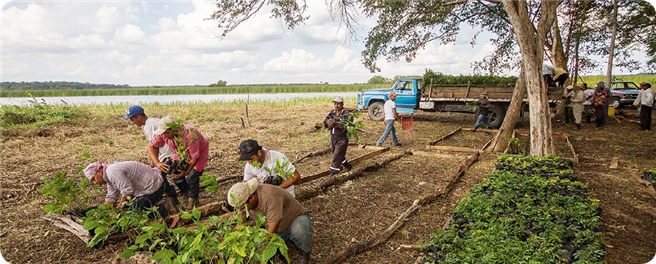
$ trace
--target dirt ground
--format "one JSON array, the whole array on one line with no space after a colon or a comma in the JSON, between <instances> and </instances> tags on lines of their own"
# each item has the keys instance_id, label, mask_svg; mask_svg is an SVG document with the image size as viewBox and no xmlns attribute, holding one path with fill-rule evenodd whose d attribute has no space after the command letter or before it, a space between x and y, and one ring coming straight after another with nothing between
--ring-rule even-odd
<instances>
[{"instance_id":1,"label":"dirt ground","mask_svg":"<svg viewBox=\"0 0 656 264\"><path fill-rule=\"evenodd\" d=\"M111 261L125 248L125 244L108 245L101 249L90 249L77 237L40 219L47 203L37 189L42 187L41 177L52 177L57 171L67 171L71 177L83 177L73 172L87 163L78 161L84 152L102 161L129 160L148 162L145 150L146 141L140 129L119 118L128 106L120 107L87 107L90 117L72 125L62 125L46 129L2 130L0 181L1 186L0 253L10 263L102 263ZM656 133L639 131L638 124L611 119L605 127L595 128L593 124L583 124L583 130L572 130L570 126L554 120L554 133L568 133L580 160L575 169L579 180L588 183L591 196L599 200L602 208L602 231L606 233L606 263L647 263L656 253L656 191L642 179L642 170L656 169ZM357 178L327 189L317 196L301 202L310 213L314 242L313 263L318 263L346 247L365 242L382 232L418 198L443 188L456 171L461 158L442 158L408 155L375 169L368 170ZM210 161L205 172L216 176L241 175L242 167L234 161L239 141L250 138L257 139L264 147L284 152L292 161L312 152L329 148L329 136L326 130L316 130L312 127L322 120L332 107L330 103L301 102L281 104L264 103L248 105L249 119L245 114L245 105L154 105L145 107L148 115L155 116L174 114L196 127L210 142ZM429 242L430 234L445 227L456 204L476 184L482 181L494 167L496 154L485 153L457 182L449 194L426 205L417 211L385 242L369 250L346 259L343 263L413 263L422 256L418 251L398 249L400 245L414 245ZM402 131L397 123L397 135L403 145L359 163L355 167L368 166L404 151L438 151L425 149L427 143L460 127L472 127L474 115L418 112L413 119L414 132ZM480 148L495 135L482 132L462 131L437 145ZM303 177L328 169L330 154L303 160L295 165ZM385 127L381 122L369 121L366 114L359 118L364 121L366 131L359 132L360 142L373 145ZM227 190L237 179L221 183L219 195L201 192L201 204L223 200ZM369 151L352 145L346 158L353 158ZM565 142L555 140L556 149L569 156ZM608 169L613 157L619 158L619 169ZM522 122L517 128L528 129L528 122ZM315 182L311 181L300 186L314 186ZM392 145L389 137L383 146ZM464 157L467 153L454 153ZM292 249L292 261L296 257Z\"/></svg>"}]
</instances>

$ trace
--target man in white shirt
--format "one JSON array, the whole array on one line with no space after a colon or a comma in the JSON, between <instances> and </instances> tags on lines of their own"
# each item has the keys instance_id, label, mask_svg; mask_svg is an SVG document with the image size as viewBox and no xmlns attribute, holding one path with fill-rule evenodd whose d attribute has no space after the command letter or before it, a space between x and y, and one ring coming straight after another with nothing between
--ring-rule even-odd
<instances>
[{"instance_id":1,"label":"man in white shirt","mask_svg":"<svg viewBox=\"0 0 656 264\"><path fill-rule=\"evenodd\" d=\"M651 130L652 112L653 107L654 103L654 92L651 88L651 83L641 82L640 85L641 90L640 97L636 100L639 100L638 106L640 109L640 120L641 130Z\"/></svg>"},{"instance_id":2,"label":"man in white shirt","mask_svg":"<svg viewBox=\"0 0 656 264\"><path fill-rule=\"evenodd\" d=\"M149 143L153 138L155 136L154 132L158 129L158 124L160 119L156 118L150 118L146 116L144 110L140 105L134 105L129 108L127 113L122 118L125 120L130 120L132 124L143 128L144 133L146 136ZM175 206L178 204L177 195L173 186L168 181L165 174L163 172L161 177L164 177L165 187L165 194L172 199ZM164 162L165 158L171 157L174 153L167 145L165 145L159 149L158 160ZM155 166L151 163L151 167Z\"/></svg>"},{"instance_id":3,"label":"man in white shirt","mask_svg":"<svg viewBox=\"0 0 656 264\"><path fill-rule=\"evenodd\" d=\"M377 146L382 146L382 144L390 132L392 136L393 146L397 146L399 145L396 134L395 135L394 121L399 118L399 116L396 110L396 105L394 101L398 95L394 92L390 92L389 99L385 102L384 107L384 114L385 118L384 121L385 125L385 129L383 133L377 142Z\"/></svg>"},{"instance_id":4,"label":"man in white shirt","mask_svg":"<svg viewBox=\"0 0 656 264\"><path fill-rule=\"evenodd\" d=\"M278 186L286 190L295 198L294 183L300 180L301 176L289 159L283 153L263 148L254 140L249 139L244 141L240 145L240 156L239 160L247 162L244 168L244 174L243 183L253 178L258 178L261 182Z\"/></svg>"}]
</instances>

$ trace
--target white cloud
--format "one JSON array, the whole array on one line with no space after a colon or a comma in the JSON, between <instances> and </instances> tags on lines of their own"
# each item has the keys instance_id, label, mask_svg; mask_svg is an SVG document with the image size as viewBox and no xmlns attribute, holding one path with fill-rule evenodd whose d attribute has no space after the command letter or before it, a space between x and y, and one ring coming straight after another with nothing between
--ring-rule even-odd
<instances>
[{"instance_id":1,"label":"white cloud","mask_svg":"<svg viewBox=\"0 0 656 264\"><path fill-rule=\"evenodd\" d=\"M145 34L145 32L138 27L138 26L130 24L128 24L116 30L115 33L114 37L120 41L130 43L138 43L144 40Z\"/></svg>"},{"instance_id":2,"label":"white cloud","mask_svg":"<svg viewBox=\"0 0 656 264\"><path fill-rule=\"evenodd\" d=\"M110 62L117 62L121 64L128 64L132 61L132 57L127 55L122 54L117 50L113 50L105 55L103 58L107 61Z\"/></svg>"}]
</instances>

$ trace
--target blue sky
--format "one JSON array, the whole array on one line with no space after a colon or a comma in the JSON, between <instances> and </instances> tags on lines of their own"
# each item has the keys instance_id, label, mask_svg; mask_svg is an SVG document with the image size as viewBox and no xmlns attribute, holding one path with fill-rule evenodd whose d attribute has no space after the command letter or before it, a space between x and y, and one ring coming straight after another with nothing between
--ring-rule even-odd
<instances>
[{"instance_id":1,"label":"blue sky","mask_svg":"<svg viewBox=\"0 0 656 264\"><path fill-rule=\"evenodd\" d=\"M277 20L270 18L266 10L241 26L226 38L219 40L220 32L215 25L215 21L205 20L215 8L213 1L2 1L2 81L74 81L96 83L129 84L133 86L150 85L206 85L223 79L230 84L286 83L363 83L373 76L420 75L428 68L448 74L471 74L470 64L488 54L495 48L484 41L490 36L479 36L479 43L473 48L469 43L473 30L463 30L455 44L441 46L431 42L412 62L389 63L382 60L378 63L383 71L371 74L361 63L360 53L363 49L362 38L354 44L344 40L344 33L339 31L339 25L332 21L323 1L308 0L310 20L292 31L288 30ZM373 24L374 20L363 20L363 37Z\"/></svg>"}]
</instances>

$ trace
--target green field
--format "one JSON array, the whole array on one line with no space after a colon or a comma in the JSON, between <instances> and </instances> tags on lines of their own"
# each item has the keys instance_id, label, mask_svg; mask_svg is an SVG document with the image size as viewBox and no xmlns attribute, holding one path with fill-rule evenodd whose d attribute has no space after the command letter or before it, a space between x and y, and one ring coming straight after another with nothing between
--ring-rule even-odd
<instances>
[{"instance_id":1,"label":"green field","mask_svg":"<svg viewBox=\"0 0 656 264\"><path fill-rule=\"evenodd\" d=\"M245 86L205 87L176 87L154 88L105 89L70 89L48 90L4 90L0 91L0 97L27 97L31 96L38 97L86 96L108 96L131 95L171 95L194 94L230 94L263 93L290 93L333 92L356 92L362 89L391 87L389 84L318 84L314 85L279 85Z\"/></svg>"}]
</instances>

